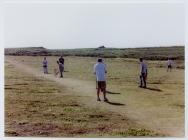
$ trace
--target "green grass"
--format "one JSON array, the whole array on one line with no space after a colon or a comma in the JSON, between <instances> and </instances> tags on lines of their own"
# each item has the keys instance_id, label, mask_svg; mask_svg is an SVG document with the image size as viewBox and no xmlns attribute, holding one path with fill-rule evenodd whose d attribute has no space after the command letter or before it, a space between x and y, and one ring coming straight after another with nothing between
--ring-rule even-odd
<instances>
[{"instance_id":1,"label":"green grass","mask_svg":"<svg viewBox=\"0 0 188 140\"><path fill-rule=\"evenodd\" d=\"M67 129L72 128L71 132L67 131L60 136L77 136L84 137L88 136L95 137L99 136L108 137L114 137L148 136L163 136L163 134L157 134L156 132L150 131L157 127L162 129L166 127L182 129L183 132L184 124L184 69L176 68L170 73L167 73L165 65L166 61L146 61L149 69L148 80L148 89L142 89L138 88L139 80L139 63L137 59L119 58L104 58L108 70L107 77L107 90L113 93L118 93L116 94L106 94L110 100L125 104L125 109L122 110L128 113L128 115L119 116L117 112L123 113L115 106L111 106L117 113L108 112L106 108L101 108L98 113L93 111L95 110L85 106L78 101L83 99L87 101L87 97L67 96L71 91L63 86L63 90L52 82L46 81L27 75L21 73L20 75L13 75L18 72L16 70L10 74L11 69L13 66L7 65L5 70L6 74L5 81L6 79L6 93L12 91L16 92L15 97L20 98L19 94L26 90L28 91L24 98L31 98L37 100L34 97L42 96L39 100L48 102L49 106L68 115L61 117L60 113L54 115L66 124ZM93 66L96 62L97 58L91 57L65 57L65 68L66 72L64 74L65 78L79 79L95 85L95 77L93 74ZM42 56L5 56L5 61L7 57L12 58L24 64L37 69L42 72L41 61L42 63L43 58ZM53 74L53 69L57 67L56 61L59 57L55 56L49 56L47 58L49 62L49 72ZM154 128L150 130L140 126L134 121L131 119L138 116L142 117L143 123L142 121L144 127L144 121ZM180 66L184 65L184 60L176 60L175 62L176 66ZM47 122L53 118L53 115L47 115L50 119L40 118ZM61 99L59 94L52 94L55 93L62 93L66 95L61 95L62 99L67 99L59 101ZM48 134L51 136L59 136L59 134ZM31 83L34 85L41 85L39 86L27 86ZM45 106L41 107L45 108L47 104L40 104ZM72 105L67 106L70 101ZM12 86L11 82L17 85ZM168 135L165 130L164 134ZM30 95L37 95L38 96L32 96ZM10 97L5 100L11 99ZM110 129L107 128L111 125ZM172 131L174 134L176 131ZM61 105L64 106L60 108ZM101 119L103 123L101 124ZM78 126L74 124L79 124Z\"/></svg>"},{"instance_id":2,"label":"green grass","mask_svg":"<svg viewBox=\"0 0 188 140\"><path fill-rule=\"evenodd\" d=\"M133 121L125 116L116 113L101 109L97 108L90 108L85 106L81 103L77 101L79 101L81 97L69 95L70 90L65 87L58 85L51 81L48 81L42 78L34 77L23 72L18 70L12 65L5 63L5 136L20 136L49 137L91 137L119 137L150 136L154 136L158 137L163 135L150 130L147 130L143 127L137 124Z\"/></svg>"}]
</instances>

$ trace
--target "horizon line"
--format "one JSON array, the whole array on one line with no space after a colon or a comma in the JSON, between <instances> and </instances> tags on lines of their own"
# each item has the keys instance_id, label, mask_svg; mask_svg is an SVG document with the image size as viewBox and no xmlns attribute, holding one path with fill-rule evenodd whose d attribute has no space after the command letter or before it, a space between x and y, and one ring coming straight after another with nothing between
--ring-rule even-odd
<instances>
[{"instance_id":1,"label":"horizon line","mask_svg":"<svg viewBox=\"0 0 188 140\"><path fill-rule=\"evenodd\" d=\"M85 48L87 47L79 48L49 48L42 46L28 46L26 47L4 47L4 49L16 49L31 48L42 48L52 50L56 50L71 49L96 49L102 47L102 46L96 47L91 47ZM171 45L169 46L152 46L148 47L148 46L143 47L145 46L141 47L107 47L103 46L105 47L104 49L127 49L142 48L153 48L168 47L185 47L185 45Z\"/></svg>"}]
</instances>

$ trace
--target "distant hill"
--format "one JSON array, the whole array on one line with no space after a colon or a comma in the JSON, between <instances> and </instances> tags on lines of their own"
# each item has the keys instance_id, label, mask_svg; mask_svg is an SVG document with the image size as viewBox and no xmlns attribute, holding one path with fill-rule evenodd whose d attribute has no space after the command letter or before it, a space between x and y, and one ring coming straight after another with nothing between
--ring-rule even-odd
<instances>
[{"instance_id":1,"label":"distant hill","mask_svg":"<svg viewBox=\"0 0 188 140\"><path fill-rule=\"evenodd\" d=\"M42 47L28 47L24 48L5 48L5 55L18 55L16 56L23 55L33 56L44 55L48 55L48 50L46 48Z\"/></svg>"},{"instance_id":2,"label":"distant hill","mask_svg":"<svg viewBox=\"0 0 188 140\"><path fill-rule=\"evenodd\" d=\"M91 57L95 57L114 58L138 58L143 57L144 59L155 60L165 60L169 57L173 58L174 59L184 60L184 51L185 47L183 46L175 46L171 47L157 47L137 48L108 48L102 47L102 49L97 48L93 48L73 49L47 49L43 47L37 47L17 48L5 48L5 55L13 55L20 56L18 55L31 56L58 56L62 55L67 56L74 56Z\"/></svg>"}]
</instances>

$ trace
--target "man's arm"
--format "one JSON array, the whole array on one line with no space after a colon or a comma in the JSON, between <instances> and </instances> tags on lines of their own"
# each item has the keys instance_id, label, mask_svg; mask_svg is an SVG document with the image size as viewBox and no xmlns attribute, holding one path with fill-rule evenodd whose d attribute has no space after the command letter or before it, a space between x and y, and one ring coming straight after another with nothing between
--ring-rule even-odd
<instances>
[{"instance_id":1,"label":"man's arm","mask_svg":"<svg viewBox=\"0 0 188 140\"><path fill-rule=\"evenodd\" d=\"M144 65L140 64L140 74L142 74L143 70L143 66Z\"/></svg>"},{"instance_id":2,"label":"man's arm","mask_svg":"<svg viewBox=\"0 0 188 140\"><path fill-rule=\"evenodd\" d=\"M93 72L96 76L96 65L94 65Z\"/></svg>"},{"instance_id":3,"label":"man's arm","mask_svg":"<svg viewBox=\"0 0 188 140\"><path fill-rule=\"evenodd\" d=\"M104 64L105 68L104 66L105 69L105 73L107 73L107 69L106 64Z\"/></svg>"},{"instance_id":4,"label":"man's arm","mask_svg":"<svg viewBox=\"0 0 188 140\"><path fill-rule=\"evenodd\" d=\"M145 65L146 73L146 78L148 74L148 67L149 66Z\"/></svg>"}]
</instances>

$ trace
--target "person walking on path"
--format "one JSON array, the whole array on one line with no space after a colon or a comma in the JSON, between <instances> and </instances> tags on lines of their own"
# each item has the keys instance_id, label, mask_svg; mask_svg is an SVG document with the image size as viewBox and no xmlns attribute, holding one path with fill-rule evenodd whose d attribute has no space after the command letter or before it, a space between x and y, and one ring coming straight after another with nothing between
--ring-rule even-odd
<instances>
[{"instance_id":1,"label":"person walking on path","mask_svg":"<svg viewBox=\"0 0 188 140\"><path fill-rule=\"evenodd\" d=\"M143 58L138 59L140 60L140 86L139 87L147 88L146 87L146 81L148 72L147 67L147 65L143 62Z\"/></svg>"},{"instance_id":2,"label":"person walking on path","mask_svg":"<svg viewBox=\"0 0 188 140\"><path fill-rule=\"evenodd\" d=\"M44 57L43 64L43 68L44 74L48 74L48 62L46 58L47 57Z\"/></svg>"},{"instance_id":3,"label":"person walking on path","mask_svg":"<svg viewBox=\"0 0 188 140\"><path fill-rule=\"evenodd\" d=\"M106 66L103 62L101 58L99 58L98 61L94 66L94 73L96 76L97 92L97 101L101 101L100 98L99 93L100 95L100 91L103 92L104 101L108 102L108 99L106 97L106 72L107 74Z\"/></svg>"}]
</instances>

